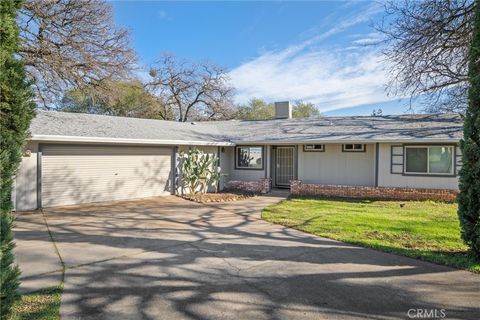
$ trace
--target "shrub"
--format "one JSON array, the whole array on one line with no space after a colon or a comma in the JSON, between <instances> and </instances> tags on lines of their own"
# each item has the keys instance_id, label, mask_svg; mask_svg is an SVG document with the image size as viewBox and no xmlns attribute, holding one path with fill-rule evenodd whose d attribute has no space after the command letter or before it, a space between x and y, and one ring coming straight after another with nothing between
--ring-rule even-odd
<instances>
[{"instance_id":1,"label":"shrub","mask_svg":"<svg viewBox=\"0 0 480 320\"><path fill-rule=\"evenodd\" d=\"M464 129L464 137L461 142L461 146L463 158L463 164L460 173L460 192L458 198L459 207L458 212L460 222L462 229L462 238L471 249L476 256L480 257L480 1L477 1L475 12L473 37L470 50L469 77L470 86L469 89L469 102L465 116Z\"/></svg>"},{"instance_id":2,"label":"shrub","mask_svg":"<svg viewBox=\"0 0 480 320\"><path fill-rule=\"evenodd\" d=\"M11 213L12 205L11 200L12 178L21 160L21 152L33 113L34 105L31 101L33 95L30 86L26 81L24 67L17 57L19 42L18 38L19 32L15 21L17 13L23 2L12 0L1 0L0 5L0 130L1 134L0 139L1 148L0 157L0 247L1 251L0 256L1 292L0 311L1 319L6 319L14 302L18 297L17 289L19 285L19 269L14 264L13 250L14 246L12 228L13 217Z\"/></svg>"}]
</instances>

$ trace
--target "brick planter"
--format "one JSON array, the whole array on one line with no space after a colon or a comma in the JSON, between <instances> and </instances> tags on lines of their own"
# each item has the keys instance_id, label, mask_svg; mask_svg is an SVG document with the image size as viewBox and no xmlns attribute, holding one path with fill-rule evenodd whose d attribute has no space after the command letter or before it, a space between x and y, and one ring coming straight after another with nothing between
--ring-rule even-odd
<instances>
[{"instance_id":1,"label":"brick planter","mask_svg":"<svg viewBox=\"0 0 480 320\"><path fill-rule=\"evenodd\" d=\"M232 190L245 191L264 194L270 192L271 188L271 178L264 178L259 180L249 181L243 181L233 180L225 182L225 190Z\"/></svg>"},{"instance_id":2,"label":"brick planter","mask_svg":"<svg viewBox=\"0 0 480 320\"><path fill-rule=\"evenodd\" d=\"M432 200L450 202L455 202L458 191L454 190L415 188L381 187L363 186L328 185L305 184L298 180L292 180L290 184L290 191L293 196L311 196L334 197L357 198L382 199L387 200Z\"/></svg>"}]
</instances>

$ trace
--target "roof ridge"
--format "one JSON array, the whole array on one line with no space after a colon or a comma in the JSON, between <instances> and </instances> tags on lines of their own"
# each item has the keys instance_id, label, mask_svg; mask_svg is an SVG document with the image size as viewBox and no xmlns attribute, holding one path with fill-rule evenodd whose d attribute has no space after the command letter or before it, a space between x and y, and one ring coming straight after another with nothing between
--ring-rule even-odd
<instances>
[{"instance_id":1,"label":"roof ridge","mask_svg":"<svg viewBox=\"0 0 480 320\"><path fill-rule=\"evenodd\" d=\"M146 118L133 117L123 116L112 115L100 114L80 112L73 112L54 110L49 110L37 109L36 112L38 113L51 114L56 115L56 114L72 116L77 116L97 117L101 118L120 119L134 120L147 121L156 121L170 123L175 123L182 124L186 123L188 124L191 122L182 122L171 120L158 119Z\"/></svg>"},{"instance_id":2,"label":"roof ridge","mask_svg":"<svg viewBox=\"0 0 480 320\"><path fill-rule=\"evenodd\" d=\"M340 119L366 119L375 118L379 119L382 118L403 117L407 118L410 117L414 118L418 117L439 116L460 116L460 113L428 113L406 114L390 114L374 116L375 115L362 115L340 116L323 116L308 118L275 119L259 119L245 120L241 119L221 120L198 120L182 122L178 121L161 119L157 119L133 117L112 115L77 112L72 112L57 110L52 110L36 109L37 112L48 114L59 114L72 116L77 115L83 116L127 119L131 119L145 121L155 121L171 123L188 124L192 122L203 124L207 123L211 124L218 123L245 122L259 122L282 121L300 121L305 120L312 121L317 120Z\"/></svg>"}]
</instances>

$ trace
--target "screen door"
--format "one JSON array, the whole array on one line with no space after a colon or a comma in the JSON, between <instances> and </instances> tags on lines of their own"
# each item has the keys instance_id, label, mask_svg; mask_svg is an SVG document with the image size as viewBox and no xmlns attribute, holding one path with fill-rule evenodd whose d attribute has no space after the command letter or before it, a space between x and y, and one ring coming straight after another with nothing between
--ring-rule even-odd
<instances>
[{"instance_id":1,"label":"screen door","mask_svg":"<svg viewBox=\"0 0 480 320\"><path fill-rule=\"evenodd\" d=\"M275 182L276 186L287 187L291 186L289 181L294 179L294 147L276 147L276 163Z\"/></svg>"}]
</instances>

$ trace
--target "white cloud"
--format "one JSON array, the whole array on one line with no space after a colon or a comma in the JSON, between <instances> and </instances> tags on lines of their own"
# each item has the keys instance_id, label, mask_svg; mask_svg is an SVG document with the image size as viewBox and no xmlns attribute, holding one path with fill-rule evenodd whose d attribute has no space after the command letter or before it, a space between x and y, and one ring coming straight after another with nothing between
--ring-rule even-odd
<instances>
[{"instance_id":1,"label":"white cloud","mask_svg":"<svg viewBox=\"0 0 480 320\"><path fill-rule=\"evenodd\" d=\"M385 92L385 85L387 78L381 59L381 55L376 48L365 46L358 46L366 39L376 38L374 34L369 34L362 37L356 36L349 47L339 48L321 46L321 41L353 26L359 23L366 22L377 11L376 7L371 7L368 11L339 23L329 30L296 45L291 46L279 51L273 51L264 53L252 60L243 64L231 71L230 75L238 93L237 98L238 102L245 102L254 97L270 100L295 100L299 99L317 104L321 111L328 111L358 105L392 100Z\"/></svg>"},{"instance_id":2,"label":"white cloud","mask_svg":"<svg viewBox=\"0 0 480 320\"><path fill-rule=\"evenodd\" d=\"M379 33L375 32L373 32L366 35L357 35L358 39L353 40L352 43L356 45L371 45L376 44L383 40L383 36Z\"/></svg>"}]
</instances>

